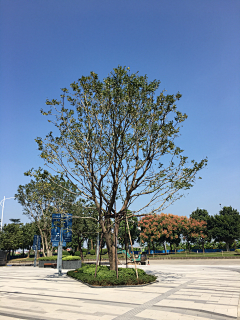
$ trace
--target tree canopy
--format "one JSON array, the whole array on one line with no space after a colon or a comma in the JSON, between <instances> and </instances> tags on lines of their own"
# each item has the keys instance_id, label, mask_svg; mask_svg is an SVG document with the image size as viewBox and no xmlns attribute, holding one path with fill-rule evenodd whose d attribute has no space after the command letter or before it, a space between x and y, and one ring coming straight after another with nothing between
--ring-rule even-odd
<instances>
[{"instance_id":1,"label":"tree canopy","mask_svg":"<svg viewBox=\"0 0 240 320\"><path fill-rule=\"evenodd\" d=\"M209 222L211 235L217 241L222 241L226 242L227 251L228 249L229 251L229 246L233 243L235 239L239 239L240 237L240 215L238 211L230 206L226 207L222 207L224 208L220 210L219 214L212 216Z\"/></svg>"}]
</instances>

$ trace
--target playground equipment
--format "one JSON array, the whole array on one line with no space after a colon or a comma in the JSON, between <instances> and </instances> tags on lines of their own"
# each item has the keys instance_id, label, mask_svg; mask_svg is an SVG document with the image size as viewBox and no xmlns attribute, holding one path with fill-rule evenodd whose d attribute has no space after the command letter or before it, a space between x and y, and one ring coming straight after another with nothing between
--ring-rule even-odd
<instances>
[{"instance_id":1,"label":"playground equipment","mask_svg":"<svg viewBox=\"0 0 240 320\"><path fill-rule=\"evenodd\" d=\"M143 253L139 253L138 255L135 255L135 262L140 265L140 264L144 265L146 264L147 256L147 255ZM117 254L123 254L127 255L127 257L133 264L134 260L128 252L125 251L127 250L119 250L118 249Z\"/></svg>"}]
</instances>

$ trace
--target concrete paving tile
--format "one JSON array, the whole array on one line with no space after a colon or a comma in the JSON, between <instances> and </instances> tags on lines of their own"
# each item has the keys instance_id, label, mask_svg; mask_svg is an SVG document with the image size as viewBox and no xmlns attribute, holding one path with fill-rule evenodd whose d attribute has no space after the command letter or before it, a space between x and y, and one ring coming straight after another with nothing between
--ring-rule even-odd
<instances>
[{"instance_id":1,"label":"concrete paving tile","mask_svg":"<svg viewBox=\"0 0 240 320\"><path fill-rule=\"evenodd\" d=\"M146 319L160 320L158 319L165 320L169 319L174 320L178 320L179 318L179 314L173 314L169 312L162 311L158 311L146 309L146 310L143 311L137 314L136 317Z\"/></svg>"}]
</instances>

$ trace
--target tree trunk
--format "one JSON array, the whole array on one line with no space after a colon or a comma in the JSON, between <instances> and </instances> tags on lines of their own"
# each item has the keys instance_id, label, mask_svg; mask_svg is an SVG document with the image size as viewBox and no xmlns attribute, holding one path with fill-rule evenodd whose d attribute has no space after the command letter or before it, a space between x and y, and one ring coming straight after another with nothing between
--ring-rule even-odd
<instances>
[{"instance_id":1,"label":"tree trunk","mask_svg":"<svg viewBox=\"0 0 240 320\"><path fill-rule=\"evenodd\" d=\"M80 240L80 237L78 237L78 249L79 247L78 251L80 251L80 256L82 261L84 261L83 253L82 248L82 244L83 240L84 239Z\"/></svg>"},{"instance_id":2,"label":"tree trunk","mask_svg":"<svg viewBox=\"0 0 240 320\"><path fill-rule=\"evenodd\" d=\"M91 240L91 250L93 250L93 240L91 238L90 242Z\"/></svg>"},{"instance_id":3,"label":"tree trunk","mask_svg":"<svg viewBox=\"0 0 240 320\"><path fill-rule=\"evenodd\" d=\"M228 253L229 250L229 242L226 241L226 249Z\"/></svg>"},{"instance_id":4,"label":"tree trunk","mask_svg":"<svg viewBox=\"0 0 240 320\"><path fill-rule=\"evenodd\" d=\"M202 243L202 247L203 253L205 253L204 242L204 240Z\"/></svg>"},{"instance_id":5,"label":"tree trunk","mask_svg":"<svg viewBox=\"0 0 240 320\"><path fill-rule=\"evenodd\" d=\"M104 234L107 246L109 259L110 266L110 270L118 271L116 269L117 264L116 263L116 244L117 246L115 239L115 233L112 233L110 229L108 233L106 229L106 231L105 234ZM116 225L116 233L118 234L119 225Z\"/></svg>"}]
</instances>

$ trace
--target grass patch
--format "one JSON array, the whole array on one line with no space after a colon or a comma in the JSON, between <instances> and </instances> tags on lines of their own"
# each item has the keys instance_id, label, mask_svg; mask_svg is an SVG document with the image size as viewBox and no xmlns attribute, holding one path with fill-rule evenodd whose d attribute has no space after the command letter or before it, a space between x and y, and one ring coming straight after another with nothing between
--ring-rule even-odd
<instances>
[{"instance_id":1,"label":"grass patch","mask_svg":"<svg viewBox=\"0 0 240 320\"><path fill-rule=\"evenodd\" d=\"M153 254L149 255L148 253L147 257L151 260L162 259L190 259L194 258L199 259L218 258L239 258L237 253L233 251L229 252L225 251L223 253L219 252L198 253L192 252L173 253L165 254Z\"/></svg>"},{"instance_id":2,"label":"grass patch","mask_svg":"<svg viewBox=\"0 0 240 320\"><path fill-rule=\"evenodd\" d=\"M96 278L94 277L96 265L89 265L83 264L81 268L77 269L74 271L68 271L67 275L88 284L98 286L106 286L129 285L135 285L146 284L154 281L158 278L155 276L146 274L144 270L138 268L138 280L134 268L118 268L118 280L116 276L116 272L112 270L107 266L97 266L97 274Z\"/></svg>"},{"instance_id":3,"label":"grass patch","mask_svg":"<svg viewBox=\"0 0 240 320\"><path fill-rule=\"evenodd\" d=\"M34 261L34 258L20 258L16 259L12 259L7 261L8 263L21 262L30 262Z\"/></svg>"}]
</instances>

